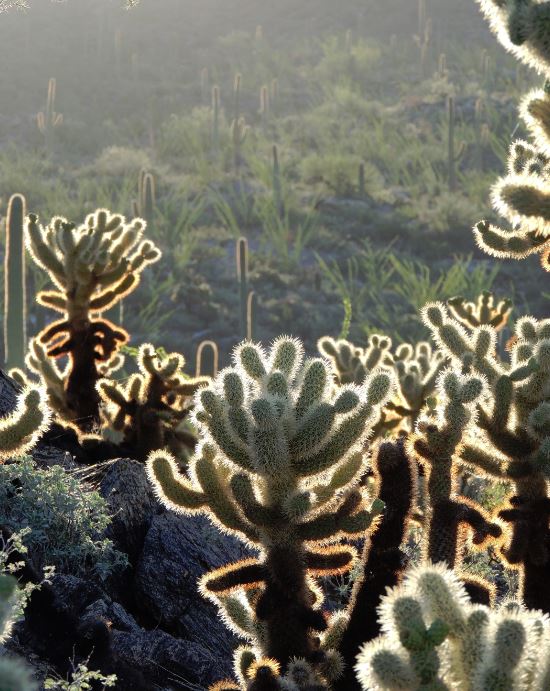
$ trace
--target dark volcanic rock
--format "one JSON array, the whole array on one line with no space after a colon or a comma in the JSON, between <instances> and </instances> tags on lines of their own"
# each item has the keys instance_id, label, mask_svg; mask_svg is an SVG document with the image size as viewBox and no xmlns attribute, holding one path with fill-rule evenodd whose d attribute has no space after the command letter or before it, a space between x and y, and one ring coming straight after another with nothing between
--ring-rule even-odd
<instances>
[{"instance_id":1,"label":"dark volcanic rock","mask_svg":"<svg viewBox=\"0 0 550 691\"><path fill-rule=\"evenodd\" d=\"M107 502L112 521L106 532L108 538L112 539L118 549L126 553L131 564L135 564L141 552L148 529L154 515L163 510L155 496L150 484L147 479L143 464L129 459L121 459L113 463L101 482L100 492Z\"/></svg>"},{"instance_id":2,"label":"dark volcanic rock","mask_svg":"<svg viewBox=\"0 0 550 691\"><path fill-rule=\"evenodd\" d=\"M219 619L217 608L197 593L197 580L207 571L251 555L236 538L221 533L203 516L183 516L173 513L165 513L154 518L146 538L142 555L136 568L135 581L136 597L147 612L161 627L182 638L199 644L210 651L214 659L224 661L225 676L231 673L231 659L238 640Z\"/></svg>"}]
</instances>

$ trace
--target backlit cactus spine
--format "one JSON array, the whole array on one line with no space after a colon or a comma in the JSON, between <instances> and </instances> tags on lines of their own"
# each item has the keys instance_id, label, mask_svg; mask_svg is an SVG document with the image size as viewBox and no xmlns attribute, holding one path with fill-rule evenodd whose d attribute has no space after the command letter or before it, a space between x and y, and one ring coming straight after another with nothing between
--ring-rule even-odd
<instances>
[{"instance_id":1,"label":"backlit cactus spine","mask_svg":"<svg viewBox=\"0 0 550 691\"><path fill-rule=\"evenodd\" d=\"M27 248L36 264L46 272L55 286L54 290L41 291L36 298L40 304L62 314L62 318L45 327L32 342L27 361L28 368L44 378L51 406L64 417L75 424L83 431L90 431L99 421L99 394L96 389L96 382L115 360L120 346L128 340L128 334L101 316L137 287L143 269L160 258L160 253L152 241L141 239L146 225L138 218L128 224L122 216L111 214L108 210L96 210L78 227L60 217L54 217L48 226L41 226L36 215L29 215L26 230ZM55 360L67 355L69 360L64 371L58 367Z\"/></svg>"},{"instance_id":2,"label":"backlit cactus spine","mask_svg":"<svg viewBox=\"0 0 550 691\"><path fill-rule=\"evenodd\" d=\"M506 326L512 310L512 303L510 299L505 299L495 302L495 296L489 291L484 291L478 297L475 303L467 301L463 297L459 296L449 299L447 303L452 316L468 329L472 329L482 325L486 325L494 328L496 332L502 331Z\"/></svg>"},{"instance_id":3,"label":"backlit cactus spine","mask_svg":"<svg viewBox=\"0 0 550 691\"><path fill-rule=\"evenodd\" d=\"M468 691L544 691L550 682L550 622L541 612L525 610L517 602L504 603L495 610L471 603L464 588L453 572L442 567L428 565L411 570L401 585L391 591L383 598L379 609L383 635L364 646L357 660L356 670L362 687L365 691L425 691L448 691L459 688Z\"/></svg>"},{"instance_id":4,"label":"backlit cactus spine","mask_svg":"<svg viewBox=\"0 0 550 691\"><path fill-rule=\"evenodd\" d=\"M8 202L8 209L6 221L6 246L4 266L4 350L5 364L8 369L14 367L23 368L27 346L26 321L27 314L26 297L25 262L24 227L25 211L25 198L21 195L13 195Z\"/></svg>"},{"instance_id":5,"label":"backlit cactus spine","mask_svg":"<svg viewBox=\"0 0 550 691\"><path fill-rule=\"evenodd\" d=\"M456 461L487 477L512 483L515 487L506 504L496 509L497 517L510 526L500 551L507 564L520 570L520 594L527 607L550 613L550 591L546 585L550 576L550 532L548 525L550 514L550 498L547 493L550 476L550 319L538 321L530 316L516 321L514 336L509 345L510 357L508 363L497 356L495 328L481 325L468 332L452 317L441 303L426 305L423 311L424 320L440 347L449 355L456 370L469 371L486 382L485 392L476 402L476 434L469 434L471 426L466 426L464 435L455 452Z\"/></svg>"},{"instance_id":6,"label":"backlit cactus spine","mask_svg":"<svg viewBox=\"0 0 550 691\"><path fill-rule=\"evenodd\" d=\"M55 78L50 78L48 84L47 98L45 111L42 111L37 114L37 124L40 131L44 137L46 149L49 154L54 153L55 143L55 132L63 123L63 115L55 112L56 91L57 87Z\"/></svg>"},{"instance_id":7,"label":"backlit cactus spine","mask_svg":"<svg viewBox=\"0 0 550 691\"><path fill-rule=\"evenodd\" d=\"M533 90L524 97L520 107L520 112L530 134L530 142L517 141L512 144L508 165L508 174L500 179L493 189L493 206L511 225L511 229L502 229L484 221L480 222L473 231L480 248L496 257L520 259L535 253L540 255L543 268L550 272L550 169L547 162L550 152L550 92L548 87L550 76L550 33L548 29L550 6L548 2L534 2L530 0L516 0L507 4L501 0L477 0L502 44L521 61L534 68L546 78L546 86L542 89Z\"/></svg>"},{"instance_id":8,"label":"backlit cactus spine","mask_svg":"<svg viewBox=\"0 0 550 691\"><path fill-rule=\"evenodd\" d=\"M362 534L374 518L357 483L364 468L363 447L371 426L392 389L392 377L388 372L376 371L360 386L335 387L328 364L322 359L304 359L300 342L281 336L267 354L260 346L245 342L235 351L233 367L222 370L214 382L197 394L194 419L203 442L192 460L187 478L179 475L174 459L164 452L154 453L148 460L148 474L162 501L177 512L206 512L221 528L235 533L261 551L259 557L228 565L206 575L201 582L201 591L220 605L226 620L253 645L242 650L235 666L241 679L244 667L251 684L260 669L265 676L265 658L275 661L269 675L291 674L293 658L303 658L322 680L340 671L335 652L320 650L317 635L328 627L319 605L320 596L313 577L345 572L352 568L356 555L353 547L335 545L340 537Z\"/></svg>"}]
</instances>

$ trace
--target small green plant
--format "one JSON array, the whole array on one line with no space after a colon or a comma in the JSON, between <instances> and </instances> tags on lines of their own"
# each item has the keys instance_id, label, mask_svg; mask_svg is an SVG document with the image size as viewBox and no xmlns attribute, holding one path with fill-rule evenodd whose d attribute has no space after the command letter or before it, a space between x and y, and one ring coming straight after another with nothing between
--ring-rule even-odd
<instances>
[{"instance_id":1,"label":"small green plant","mask_svg":"<svg viewBox=\"0 0 550 691\"><path fill-rule=\"evenodd\" d=\"M17 463L0 465L0 523L15 532L30 528L23 538L23 543L40 566L51 565L61 572L82 575L92 573L101 578L105 578L116 569L126 564L126 559L103 534L111 520L104 501L98 492L86 489L76 476L69 474L61 466L55 466L50 469L40 469L30 457L24 457Z\"/></svg>"}]
</instances>

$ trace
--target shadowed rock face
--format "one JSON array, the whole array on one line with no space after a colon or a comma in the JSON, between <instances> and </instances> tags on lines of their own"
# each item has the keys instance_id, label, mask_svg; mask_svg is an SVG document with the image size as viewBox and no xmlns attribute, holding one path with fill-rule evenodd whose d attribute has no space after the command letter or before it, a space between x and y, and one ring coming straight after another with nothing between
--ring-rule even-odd
<instances>
[{"instance_id":1,"label":"shadowed rock face","mask_svg":"<svg viewBox=\"0 0 550 691\"><path fill-rule=\"evenodd\" d=\"M166 511L157 501L147 480L143 465L130 459L120 459L107 466L98 488L114 517L106 533L117 549L128 556L129 566L103 583L60 573L33 595L28 606L26 619L17 624L8 648L32 661L40 677L55 671L65 677L70 670L72 658L77 662L92 655L88 668L119 676L119 688L148 691L152 688L184 688L192 684L202 688L232 673L232 653L238 640L222 623L213 604L202 598L197 591L197 580L206 571L248 555L235 538L222 534L202 516L181 516ZM54 446L56 433L50 433L32 454L41 466L62 465L68 469L78 466L67 452ZM16 390L14 382L0 371L0 416L15 408ZM29 580L41 581L41 574L33 567L32 554L27 556L30 566L27 575Z\"/></svg>"}]
</instances>

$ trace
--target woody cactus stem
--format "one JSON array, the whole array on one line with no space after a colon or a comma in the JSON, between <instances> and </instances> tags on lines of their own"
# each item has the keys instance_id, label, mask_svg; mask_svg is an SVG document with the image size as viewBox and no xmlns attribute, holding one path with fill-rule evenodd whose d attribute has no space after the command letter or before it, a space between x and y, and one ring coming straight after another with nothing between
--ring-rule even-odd
<instances>
[{"instance_id":1,"label":"woody cactus stem","mask_svg":"<svg viewBox=\"0 0 550 691\"><path fill-rule=\"evenodd\" d=\"M128 338L127 333L100 316L137 287L142 269L160 258L160 252L151 241L143 240L144 223L138 219L126 224L124 217L99 210L88 216L83 224L77 227L61 217L55 217L46 228L40 225L36 215L29 215L26 235L27 247L35 263L47 273L55 286L55 290L41 291L36 298L39 304L61 313L64 317L46 327L32 342L27 364L31 370L41 375L45 380L51 405L65 418L72 421L83 431L88 431L99 422L99 395L96 389L100 365L107 365L115 358L120 347ZM65 356L69 356L69 363L63 372L57 367L55 360Z\"/></svg>"},{"instance_id":2,"label":"woody cactus stem","mask_svg":"<svg viewBox=\"0 0 550 691\"><path fill-rule=\"evenodd\" d=\"M196 355L196 364L195 377L206 376L213 378L217 375L218 370L219 354L217 344L213 341L206 340L201 342L198 347Z\"/></svg>"},{"instance_id":3,"label":"woody cactus stem","mask_svg":"<svg viewBox=\"0 0 550 691\"><path fill-rule=\"evenodd\" d=\"M361 576L355 581L348 610L349 620L338 647L346 666L342 675L334 684L334 691L354 691L361 689L353 670L356 658L362 644L380 635L380 626L376 612L380 599L388 588L397 585L407 565L407 558L401 547L407 533L410 516L414 506L416 491L416 465L410 461L404 450L403 439L395 442L385 442L380 445L372 461L377 487L374 493L384 506L380 521L373 526L366 537L361 560Z\"/></svg>"},{"instance_id":4,"label":"woody cactus stem","mask_svg":"<svg viewBox=\"0 0 550 691\"><path fill-rule=\"evenodd\" d=\"M448 132L448 158L447 162L448 170L448 186L450 191L455 191L457 186L457 176L456 169L457 163L461 160L466 148L465 142L461 141L457 151L455 141L456 110L454 97L449 96L447 100Z\"/></svg>"},{"instance_id":5,"label":"woody cactus stem","mask_svg":"<svg viewBox=\"0 0 550 691\"><path fill-rule=\"evenodd\" d=\"M392 376L380 371L370 375L362 387L334 385L328 364L322 359L304 359L301 342L281 336L267 354L260 346L245 342L235 351L233 367L223 370L209 387L197 393L194 419L203 442L190 463L189 477L180 477L174 460L162 451L149 457L148 475L165 505L180 512L204 511L225 530L232 531L261 550L261 556L223 567L204 576L200 584L203 594L217 602L228 621L254 644L254 650L246 648L248 679L266 656L280 666L281 674L291 673L293 658L302 658L321 675L337 674L340 666L325 667L333 653L319 647L318 634L328 627L322 612L311 603L320 598L313 577L347 572L356 558L354 547L337 545L340 536L361 535L374 520L358 482L364 469L363 446L371 426L392 389ZM249 592L249 599L239 597L241 592ZM256 668L250 663L260 655Z\"/></svg>"},{"instance_id":6,"label":"woody cactus stem","mask_svg":"<svg viewBox=\"0 0 550 691\"><path fill-rule=\"evenodd\" d=\"M4 351L6 368L23 368L27 346L26 321L27 314L26 297L25 262L24 229L25 207L25 198L21 195L14 195L9 199L6 223L6 245L4 267L5 290L4 295Z\"/></svg>"},{"instance_id":7,"label":"woody cactus stem","mask_svg":"<svg viewBox=\"0 0 550 691\"><path fill-rule=\"evenodd\" d=\"M56 78L50 78L48 84L48 91L45 111L42 111L37 114L37 124L40 131L44 136L45 144L47 152L51 154L54 152L55 144L55 130L63 124L63 115L55 112L56 90Z\"/></svg>"}]
</instances>

